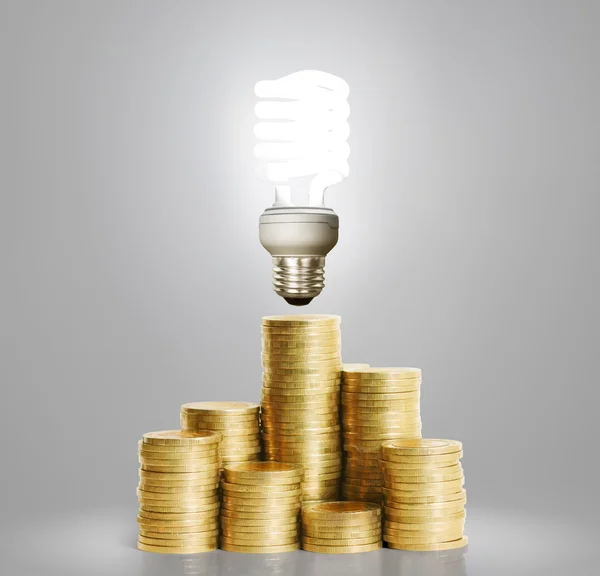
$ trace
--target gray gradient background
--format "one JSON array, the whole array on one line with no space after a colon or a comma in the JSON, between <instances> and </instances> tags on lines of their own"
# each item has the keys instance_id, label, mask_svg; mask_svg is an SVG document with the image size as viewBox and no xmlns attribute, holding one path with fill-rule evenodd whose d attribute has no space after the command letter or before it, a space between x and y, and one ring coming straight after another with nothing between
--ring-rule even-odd
<instances>
[{"instance_id":1,"label":"gray gradient background","mask_svg":"<svg viewBox=\"0 0 600 576\"><path fill-rule=\"evenodd\" d=\"M253 83L307 68L325 69L346 79L351 87L351 177L328 192L328 202L341 217L340 242L327 261L325 291L307 310L342 315L344 361L422 366L424 435L462 439L469 500L468 574L597 573L588 555L599 507L597 487L598 341L598 194L600 190L600 3L592 1L172 1L0 1L0 204L2 398L2 564L27 574L295 573L336 574L464 574L464 562L452 573L425 558L386 551L359 559L292 555L292 560L251 559L219 552L206 559L151 558L134 550L137 476L136 441L144 431L178 427L178 406L187 400L260 399L260 315L293 311L270 289L270 258L257 241L258 216L273 199L270 186L254 177Z\"/></svg>"}]
</instances>

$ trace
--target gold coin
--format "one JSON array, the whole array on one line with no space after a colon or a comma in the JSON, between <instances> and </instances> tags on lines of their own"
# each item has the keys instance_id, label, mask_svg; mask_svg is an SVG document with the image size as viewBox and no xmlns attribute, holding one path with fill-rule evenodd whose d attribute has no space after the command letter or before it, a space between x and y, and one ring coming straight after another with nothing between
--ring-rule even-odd
<instances>
[{"instance_id":1,"label":"gold coin","mask_svg":"<svg viewBox=\"0 0 600 576\"><path fill-rule=\"evenodd\" d=\"M169 546L168 547L148 545L138 541L137 548L142 551L164 554L176 554L180 555L187 554L195 554L212 551L217 549L217 542L206 545L195 545L183 547Z\"/></svg>"},{"instance_id":2,"label":"gold coin","mask_svg":"<svg viewBox=\"0 0 600 576\"><path fill-rule=\"evenodd\" d=\"M245 519L237 519L221 516L221 526L228 529L244 532L264 533L272 529L282 531L288 531L297 530L300 525L296 517L278 520L274 519L267 520Z\"/></svg>"},{"instance_id":3,"label":"gold coin","mask_svg":"<svg viewBox=\"0 0 600 576\"><path fill-rule=\"evenodd\" d=\"M386 432L368 433L360 432L360 433L344 432L343 436L346 442L350 444L358 442L362 443L366 441L371 441L380 440L379 444L387 439L401 437L402 433L393 430ZM415 434L415 429L409 430L408 427L404 429L406 434ZM417 430L420 430L420 426Z\"/></svg>"},{"instance_id":4,"label":"gold coin","mask_svg":"<svg viewBox=\"0 0 600 576\"><path fill-rule=\"evenodd\" d=\"M228 436L252 434L256 434L258 429L259 423L258 417L251 423L221 423L221 424L201 422L181 416L180 423L183 429L194 431L199 430L208 430L221 432L224 441Z\"/></svg>"},{"instance_id":5,"label":"gold coin","mask_svg":"<svg viewBox=\"0 0 600 576\"><path fill-rule=\"evenodd\" d=\"M299 498L297 503L285 504L273 504L269 503L253 504L252 503L244 504L233 503L229 501L223 501L221 505L221 510L228 510L236 512L256 512L261 511L265 512L276 511L286 512L290 514L296 513L301 508L301 499Z\"/></svg>"},{"instance_id":6,"label":"gold coin","mask_svg":"<svg viewBox=\"0 0 600 576\"><path fill-rule=\"evenodd\" d=\"M331 540L364 538L381 539L382 531L380 523L379 522L378 526L371 529L365 529L359 528L349 529L352 527L342 527L334 531L325 531L318 529L313 529L308 525L303 525L302 530L302 534L303 538L307 537L316 538L323 540Z\"/></svg>"},{"instance_id":7,"label":"gold coin","mask_svg":"<svg viewBox=\"0 0 600 576\"><path fill-rule=\"evenodd\" d=\"M182 407L179 414L184 415L188 418L193 418L200 422L204 422L208 424L218 424L231 422L232 423L245 423L249 424L256 420L257 415L257 411L254 410L248 413L222 414L209 414L203 411L194 411L194 409L188 410Z\"/></svg>"},{"instance_id":8,"label":"gold coin","mask_svg":"<svg viewBox=\"0 0 600 576\"><path fill-rule=\"evenodd\" d=\"M297 368L287 367L269 367L263 366L263 373L279 378L279 376L287 377L292 376L300 379L308 376L313 378L311 379L320 378L328 380L336 378L340 372L338 366L324 367Z\"/></svg>"},{"instance_id":9,"label":"gold coin","mask_svg":"<svg viewBox=\"0 0 600 576\"><path fill-rule=\"evenodd\" d=\"M291 495L302 488L300 482L294 484L276 485L255 485L235 484L222 481L221 484L222 489L226 491L243 493L258 494L265 493L271 495L279 494L286 495Z\"/></svg>"},{"instance_id":10,"label":"gold coin","mask_svg":"<svg viewBox=\"0 0 600 576\"><path fill-rule=\"evenodd\" d=\"M297 529L284 531L278 530L270 530L261 534L254 532L242 532L230 530L227 533L221 532L221 540L227 540L233 544L263 544L266 546L271 546L275 544L291 544L300 540L299 530Z\"/></svg>"},{"instance_id":11,"label":"gold coin","mask_svg":"<svg viewBox=\"0 0 600 576\"><path fill-rule=\"evenodd\" d=\"M381 508L370 504L359 502L345 502L339 501L337 502L331 502L316 504L303 509L303 516L308 521L315 519L326 519L330 520L339 519L362 518L369 519L381 517Z\"/></svg>"},{"instance_id":12,"label":"gold coin","mask_svg":"<svg viewBox=\"0 0 600 576\"><path fill-rule=\"evenodd\" d=\"M412 524L414 527L424 529L427 527L441 524L464 523L464 519L466 518L466 510L462 509L461 511L435 516L430 515L412 516L405 515L401 517L399 523L404 524ZM389 522L393 522L395 521L390 519Z\"/></svg>"},{"instance_id":13,"label":"gold coin","mask_svg":"<svg viewBox=\"0 0 600 576\"><path fill-rule=\"evenodd\" d=\"M309 360L299 359L290 360L286 359L274 359L273 357L265 358L263 354L263 362L262 360L263 369L273 369L277 370L281 369L294 370L298 370L304 372L308 370L329 371L341 372L341 360L340 355L335 355L331 358Z\"/></svg>"},{"instance_id":14,"label":"gold coin","mask_svg":"<svg viewBox=\"0 0 600 576\"><path fill-rule=\"evenodd\" d=\"M211 526L204 525L204 526L189 525L181 526L174 526L151 525L149 526L140 524L139 529L140 527L139 533L153 537L176 538L182 535L203 533L203 531L213 533L218 536L219 532L218 523L218 519L213 521Z\"/></svg>"},{"instance_id":15,"label":"gold coin","mask_svg":"<svg viewBox=\"0 0 600 576\"><path fill-rule=\"evenodd\" d=\"M202 503L202 501L218 500L218 491L216 488L208 492L194 492L185 494L179 493L169 494L147 491L138 489L136 492L139 499L150 502L171 502L175 501L180 502L195 502Z\"/></svg>"},{"instance_id":16,"label":"gold coin","mask_svg":"<svg viewBox=\"0 0 600 576\"><path fill-rule=\"evenodd\" d=\"M289 462L297 463L302 465L306 468L314 468L323 465L325 466L342 465L341 452L331 452L333 453L320 454L302 453L297 455L291 454L289 456Z\"/></svg>"},{"instance_id":17,"label":"gold coin","mask_svg":"<svg viewBox=\"0 0 600 576\"><path fill-rule=\"evenodd\" d=\"M382 455L382 460L390 467L396 464L415 465L420 465L424 467L439 467L451 465L457 463L461 459L464 452L460 451L451 454L434 456L413 456L385 454Z\"/></svg>"},{"instance_id":18,"label":"gold coin","mask_svg":"<svg viewBox=\"0 0 600 576\"><path fill-rule=\"evenodd\" d=\"M225 401L221 402L196 402L183 404L181 410L186 412L199 413L216 416L222 416L245 415L258 413L259 408L257 404L248 402L238 402Z\"/></svg>"},{"instance_id":19,"label":"gold coin","mask_svg":"<svg viewBox=\"0 0 600 576\"><path fill-rule=\"evenodd\" d=\"M418 409L420 396L420 393L410 393L411 397L410 398L390 400L356 400L350 399L346 396L342 395L340 403L342 410L346 410L350 413L363 409L378 408L382 408L388 411L401 411L414 410Z\"/></svg>"},{"instance_id":20,"label":"gold coin","mask_svg":"<svg viewBox=\"0 0 600 576\"><path fill-rule=\"evenodd\" d=\"M462 530L452 532L420 536L418 537L408 537L404 536L404 533L394 531L386 532L384 531L383 537L396 543L409 544L428 544L432 543L435 544L453 541L461 538L463 534Z\"/></svg>"},{"instance_id":21,"label":"gold coin","mask_svg":"<svg viewBox=\"0 0 600 576\"><path fill-rule=\"evenodd\" d=\"M384 480L384 485L387 489L405 492L411 492L417 495L424 495L444 493L453 493L461 490L464 484L464 478L461 477L460 479L436 482L416 483L391 483Z\"/></svg>"},{"instance_id":22,"label":"gold coin","mask_svg":"<svg viewBox=\"0 0 600 576\"><path fill-rule=\"evenodd\" d=\"M456 501L464 498L466 493L464 489L459 489L454 492L443 493L421 494L413 491L409 492L392 490L387 489L384 485L383 489L383 493L387 503L396 502L407 504L417 504L436 503Z\"/></svg>"},{"instance_id":23,"label":"gold coin","mask_svg":"<svg viewBox=\"0 0 600 576\"><path fill-rule=\"evenodd\" d=\"M305 543L302 544L302 549L306 551L321 553L330 554L356 553L373 551L381 548L383 542L379 541L373 544L369 544L344 546L334 546L316 545Z\"/></svg>"},{"instance_id":24,"label":"gold coin","mask_svg":"<svg viewBox=\"0 0 600 576\"><path fill-rule=\"evenodd\" d=\"M160 514L151 512L140 511L138 514L138 523L148 529L155 530L154 526L167 528L168 527L175 531L175 528L179 529L180 527L193 526L197 528L203 526L208 526L214 529L218 524L218 510L216 514L211 513L197 514L187 514L182 518L178 518L178 513L175 518L171 515ZM146 514L151 514L155 517L147 517Z\"/></svg>"},{"instance_id":25,"label":"gold coin","mask_svg":"<svg viewBox=\"0 0 600 576\"><path fill-rule=\"evenodd\" d=\"M436 511L443 511L455 508L460 506L464 507L466 503L466 492L462 497L458 497L454 500L442 502L422 503L406 503L389 501L389 507L396 510L396 513L401 510L409 512L418 512L420 511L424 513Z\"/></svg>"},{"instance_id":26,"label":"gold coin","mask_svg":"<svg viewBox=\"0 0 600 576\"><path fill-rule=\"evenodd\" d=\"M184 547L198 545L202 546L205 545L215 544L218 539L218 535L204 536L199 536L195 533L188 537L183 537L176 539L172 538L168 539L162 538L150 537L139 534L138 541L146 545L161 546L173 546Z\"/></svg>"},{"instance_id":27,"label":"gold coin","mask_svg":"<svg viewBox=\"0 0 600 576\"><path fill-rule=\"evenodd\" d=\"M443 522L441 519L437 522L417 523L397 522L386 518L384 524L386 530L391 531L407 532L405 535L417 537L423 534L433 534L450 532L455 531L463 531L465 523L464 519Z\"/></svg>"},{"instance_id":28,"label":"gold coin","mask_svg":"<svg viewBox=\"0 0 600 576\"><path fill-rule=\"evenodd\" d=\"M383 454L406 455L417 455L421 456L428 455L437 455L448 454L462 451L462 443L454 440L436 439L420 439L418 440L396 440L384 443L382 449Z\"/></svg>"},{"instance_id":29,"label":"gold coin","mask_svg":"<svg viewBox=\"0 0 600 576\"><path fill-rule=\"evenodd\" d=\"M234 505L238 504L243 505L266 506L292 505L297 503L300 504L300 494L296 494L293 496L282 496L278 494L268 497L251 497L252 495L245 494L242 496L233 496L227 493L223 493L222 502L228 504Z\"/></svg>"},{"instance_id":30,"label":"gold coin","mask_svg":"<svg viewBox=\"0 0 600 576\"><path fill-rule=\"evenodd\" d=\"M185 457L190 454L194 455L198 454L199 456L208 455L218 452L219 446L215 443L195 445L184 445L180 446L176 445L157 445L144 443L141 439L138 442L138 449L152 454L156 454L155 458L164 458L164 455L180 455L172 457Z\"/></svg>"},{"instance_id":31,"label":"gold coin","mask_svg":"<svg viewBox=\"0 0 600 576\"><path fill-rule=\"evenodd\" d=\"M166 431L152 432L143 435L143 444L160 445L189 446L200 445L215 444L221 441L222 437L218 432L210 431L204 431L192 432L177 430L170 430Z\"/></svg>"},{"instance_id":32,"label":"gold coin","mask_svg":"<svg viewBox=\"0 0 600 576\"><path fill-rule=\"evenodd\" d=\"M158 513L162 515L167 514L195 514L205 512L211 512L214 510L218 510L219 505L219 501L217 498L215 501L204 504L175 505L171 506L165 505L150 504L146 501L140 503L140 510L145 512L151 512Z\"/></svg>"},{"instance_id":33,"label":"gold coin","mask_svg":"<svg viewBox=\"0 0 600 576\"><path fill-rule=\"evenodd\" d=\"M462 538L450 542L440 543L419 544L399 543L388 542L388 547L392 549L415 551L439 551L455 549L463 547L468 544L468 536L463 536Z\"/></svg>"},{"instance_id":34,"label":"gold coin","mask_svg":"<svg viewBox=\"0 0 600 576\"><path fill-rule=\"evenodd\" d=\"M138 485L138 489L147 493L167 495L178 496L176 495L187 496L195 496L202 497L207 494L212 492L219 484L216 477L214 483L207 485L195 485L173 486L169 485L165 486L150 484L140 481Z\"/></svg>"},{"instance_id":35,"label":"gold coin","mask_svg":"<svg viewBox=\"0 0 600 576\"><path fill-rule=\"evenodd\" d=\"M327 539L305 536L303 533L302 538L303 545L328 546L357 546L377 543L381 543L381 534L374 536L360 537L348 539L333 539L325 538Z\"/></svg>"},{"instance_id":36,"label":"gold coin","mask_svg":"<svg viewBox=\"0 0 600 576\"><path fill-rule=\"evenodd\" d=\"M138 459L140 463L150 465L165 467L179 467L188 465L191 466L203 466L218 463L221 455L217 454L205 457L194 458L190 457L175 459L161 459L147 458L141 455L139 455Z\"/></svg>"},{"instance_id":37,"label":"gold coin","mask_svg":"<svg viewBox=\"0 0 600 576\"><path fill-rule=\"evenodd\" d=\"M311 350L325 347L336 346L341 349L341 333L325 333L319 336L305 336L294 334L277 335L271 334L267 336L261 334L261 344L262 350L279 349L287 349L302 350L307 349Z\"/></svg>"},{"instance_id":38,"label":"gold coin","mask_svg":"<svg viewBox=\"0 0 600 576\"><path fill-rule=\"evenodd\" d=\"M312 344L317 342L322 346L336 344L341 347L341 333L339 330L327 331L314 331L308 332L290 331L285 333L272 331L265 332L264 329L261 333L261 342L263 349L267 346L283 342L287 343L291 342L295 343L299 342Z\"/></svg>"},{"instance_id":39,"label":"gold coin","mask_svg":"<svg viewBox=\"0 0 600 576\"><path fill-rule=\"evenodd\" d=\"M250 455L229 455L227 458L223 458L223 466L229 465L231 464L249 462L262 460L260 457L261 453Z\"/></svg>"},{"instance_id":40,"label":"gold coin","mask_svg":"<svg viewBox=\"0 0 600 576\"><path fill-rule=\"evenodd\" d=\"M198 536L214 537L219 535L219 528L215 528L196 531L168 532L149 531L140 527L139 534L147 538L174 540ZM187 528L183 529L187 531Z\"/></svg>"},{"instance_id":41,"label":"gold coin","mask_svg":"<svg viewBox=\"0 0 600 576\"><path fill-rule=\"evenodd\" d=\"M299 510L293 509L282 510L280 509L257 511L252 510L248 511L221 508L221 520L224 517L242 520L250 520L262 521L299 519Z\"/></svg>"},{"instance_id":42,"label":"gold coin","mask_svg":"<svg viewBox=\"0 0 600 576\"><path fill-rule=\"evenodd\" d=\"M138 455L145 455L150 458L159 459L200 459L213 456L219 454L219 445L215 443L207 445L203 445L196 447L185 446L181 447L159 446L148 444L144 444L140 442L138 445ZM183 448L183 450L175 449L177 448Z\"/></svg>"},{"instance_id":43,"label":"gold coin","mask_svg":"<svg viewBox=\"0 0 600 576\"><path fill-rule=\"evenodd\" d=\"M196 466L192 465L172 466L164 466L150 465L145 463L141 463L141 469L145 471L156 472L174 473L199 472L212 469L212 464L210 467L205 465L198 465Z\"/></svg>"},{"instance_id":44,"label":"gold coin","mask_svg":"<svg viewBox=\"0 0 600 576\"><path fill-rule=\"evenodd\" d=\"M441 509L419 510L401 509L388 506L385 502L384 511L386 519L393 522L412 523L416 520L423 522L431 520L443 519L458 514L465 513L465 504L458 500L459 504L455 506Z\"/></svg>"},{"instance_id":45,"label":"gold coin","mask_svg":"<svg viewBox=\"0 0 600 576\"><path fill-rule=\"evenodd\" d=\"M293 535L285 537L281 536L272 538L264 535L257 535L253 538L242 538L238 535L229 537L222 535L220 541L221 539L221 545L246 546L272 546L296 544L300 542L300 537L297 533Z\"/></svg>"},{"instance_id":46,"label":"gold coin","mask_svg":"<svg viewBox=\"0 0 600 576\"><path fill-rule=\"evenodd\" d=\"M261 324L264 326L281 326L285 327L294 326L310 326L333 325L338 326L341 322L341 317L338 315L314 314L295 314L291 315L279 315L265 316L261 318Z\"/></svg>"},{"instance_id":47,"label":"gold coin","mask_svg":"<svg viewBox=\"0 0 600 576\"><path fill-rule=\"evenodd\" d=\"M294 361L313 361L337 359L341 362L341 347L337 345L321 346L317 348L307 349L283 349L273 348L268 349L262 348L261 358L263 362Z\"/></svg>"},{"instance_id":48,"label":"gold coin","mask_svg":"<svg viewBox=\"0 0 600 576\"><path fill-rule=\"evenodd\" d=\"M288 480L288 483L296 484L303 474L303 468L300 466L279 462L257 462L253 463L249 463L233 465L225 467L225 481L235 483L246 483L247 480L278 480Z\"/></svg>"},{"instance_id":49,"label":"gold coin","mask_svg":"<svg viewBox=\"0 0 600 576\"><path fill-rule=\"evenodd\" d=\"M269 388L277 387L278 388L325 388L340 384L340 376L334 373L333 375L307 375L302 374L288 375L276 375L263 373L262 378L262 383L264 387Z\"/></svg>"},{"instance_id":50,"label":"gold coin","mask_svg":"<svg viewBox=\"0 0 600 576\"><path fill-rule=\"evenodd\" d=\"M279 325L277 326L261 324L261 334L265 337L272 335L317 335L333 333L338 335L340 332L339 323L330 322L328 323L314 324L309 326L291 325Z\"/></svg>"},{"instance_id":51,"label":"gold coin","mask_svg":"<svg viewBox=\"0 0 600 576\"><path fill-rule=\"evenodd\" d=\"M418 368L410 368L369 367L351 370L346 370L349 376L366 380L385 380L415 378L421 378L421 370Z\"/></svg>"},{"instance_id":52,"label":"gold coin","mask_svg":"<svg viewBox=\"0 0 600 576\"><path fill-rule=\"evenodd\" d=\"M307 363L309 366L315 362L319 366L321 362L334 363L338 366L341 365L341 350L336 347L328 347L332 351L326 352L323 348L319 348L318 351L305 353L281 354L276 354L263 351L261 355L261 360L263 365L271 365L275 366L284 365L289 363L298 364Z\"/></svg>"},{"instance_id":53,"label":"gold coin","mask_svg":"<svg viewBox=\"0 0 600 576\"><path fill-rule=\"evenodd\" d=\"M349 489L360 488L367 490L369 490L374 487L380 488L382 485L381 479L363 479L349 478L344 474L344 486Z\"/></svg>"},{"instance_id":54,"label":"gold coin","mask_svg":"<svg viewBox=\"0 0 600 576\"><path fill-rule=\"evenodd\" d=\"M406 474L411 472L416 473L421 473L426 474L430 472L439 472L454 468L455 466L460 465L460 461L458 459L453 462L442 462L438 464L434 462L430 465L419 463L390 462L386 460L381 460L381 466L382 470L386 470L392 473L400 472L402 474Z\"/></svg>"},{"instance_id":55,"label":"gold coin","mask_svg":"<svg viewBox=\"0 0 600 576\"><path fill-rule=\"evenodd\" d=\"M343 371L346 372L352 372L358 370L364 369L370 367L369 364L361 363L344 363L343 366Z\"/></svg>"},{"instance_id":56,"label":"gold coin","mask_svg":"<svg viewBox=\"0 0 600 576\"><path fill-rule=\"evenodd\" d=\"M290 545L272 546L246 546L230 544L226 542L221 544L221 548L226 551L244 553L258 553L262 554L269 553L276 553L289 552L297 550L300 548L299 543L295 543Z\"/></svg>"},{"instance_id":57,"label":"gold coin","mask_svg":"<svg viewBox=\"0 0 600 576\"><path fill-rule=\"evenodd\" d=\"M422 383L420 379L389 381L382 380L369 382L358 382L347 377L343 371L343 385L342 390L344 393L375 394L390 393L394 394L408 392L414 392L420 390Z\"/></svg>"},{"instance_id":58,"label":"gold coin","mask_svg":"<svg viewBox=\"0 0 600 576\"><path fill-rule=\"evenodd\" d=\"M462 466L458 465L447 472L443 469L434 472L432 471L420 474L414 470L402 471L409 473L403 474L398 470L392 472L388 469L384 468L383 473L383 477L386 484L403 483L422 483L441 482L463 478L463 471Z\"/></svg>"}]
</instances>

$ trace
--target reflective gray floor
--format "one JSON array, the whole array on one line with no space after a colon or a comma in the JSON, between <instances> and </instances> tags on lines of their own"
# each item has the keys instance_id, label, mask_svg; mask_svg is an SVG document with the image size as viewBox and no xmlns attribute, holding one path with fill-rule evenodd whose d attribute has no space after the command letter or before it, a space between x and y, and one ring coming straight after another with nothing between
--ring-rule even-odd
<instances>
[{"instance_id":1,"label":"reflective gray floor","mask_svg":"<svg viewBox=\"0 0 600 576\"><path fill-rule=\"evenodd\" d=\"M600 572L600 563L596 554L600 534L597 527L571 520L548 517L533 517L513 512L469 510L466 532L470 540L469 546L463 550L440 553L421 553L384 550L362 554L333 556L299 552L276 555L246 555L218 551L196 556L162 556L139 552L135 548L136 524L134 511L100 511L66 515L51 515L41 519L29 519L19 524L2 525L2 551L0 558L0 574L35 576L39 575L170 576L260 576L350 576L362 574L370 576L447 576L544 575L597 576Z\"/></svg>"}]
</instances>

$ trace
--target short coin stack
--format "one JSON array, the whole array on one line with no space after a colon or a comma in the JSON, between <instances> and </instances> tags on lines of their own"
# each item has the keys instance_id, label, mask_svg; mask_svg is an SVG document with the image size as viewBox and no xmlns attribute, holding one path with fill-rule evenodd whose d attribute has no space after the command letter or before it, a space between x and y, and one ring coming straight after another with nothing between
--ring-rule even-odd
<instances>
[{"instance_id":1,"label":"short coin stack","mask_svg":"<svg viewBox=\"0 0 600 576\"><path fill-rule=\"evenodd\" d=\"M263 383L261 403L261 420L265 459L300 464L304 467L303 502L338 499L341 474L341 447L339 413L339 396L341 373L341 336L339 316L323 315L292 315L288 316L272 316L262 318L262 343Z\"/></svg>"},{"instance_id":2,"label":"short coin stack","mask_svg":"<svg viewBox=\"0 0 600 576\"><path fill-rule=\"evenodd\" d=\"M145 434L139 444L140 478L138 497L140 506L138 517L140 528L138 548L144 551L179 554L198 553L216 549L218 545L218 532L219 499L218 490L220 462L219 453L220 433L205 431L195 433L178 431L163 431Z\"/></svg>"},{"instance_id":3,"label":"short coin stack","mask_svg":"<svg viewBox=\"0 0 600 576\"><path fill-rule=\"evenodd\" d=\"M344 477L342 489L343 499L376 502L382 502L382 473L380 465L381 443L388 439L399 438L421 438L420 397L421 371L416 368L365 368L344 369L343 376L344 383L341 396L344 451Z\"/></svg>"},{"instance_id":4,"label":"short coin stack","mask_svg":"<svg viewBox=\"0 0 600 576\"><path fill-rule=\"evenodd\" d=\"M395 440L382 443L382 464L384 472L384 539L390 548L424 551L445 550L461 547L467 545L467 538L464 534L465 509L466 495L463 488L464 480L460 459L462 455L462 445L459 441L445 440L422 439L418 440Z\"/></svg>"},{"instance_id":5,"label":"short coin stack","mask_svg":"<svg viewBox=\"0 0 600 576\"><path fill-rule=\"evenodd\" d=\"M381 508L378 504L363 502L325 502L308 505L302 508L302 548L308 551L332 554L365 552L375 550L382 547L381 532Z\"/></svg>"},{"instance_id":6,"label":"short coin stack","mask_svg":"<svg viewBox=\"0 0 600 576\"><path fill-rule=\"evenodd\" d=\"M301 466L275 462L249 462L225 466L222 487L221 530L221 548L228 551L250 553L270 553L291 551L299 549L299 520L302 493L301 486L303 471Z\"/></svg>"},{"instance_id":7,"label":"short coin stack","mask_svg":"<svg viewBox=\"0 0 600 576\"><path fill-rule=\"evenodd\" d=\"M191 431L202 430L211 430L220 432L223 437L220 447L223 466L230 463L260 460L261 446L259 423L259 406L253 403L243 402L195 402L182 405L180 416L182 429Z\"/></svg>"}]
</instances>

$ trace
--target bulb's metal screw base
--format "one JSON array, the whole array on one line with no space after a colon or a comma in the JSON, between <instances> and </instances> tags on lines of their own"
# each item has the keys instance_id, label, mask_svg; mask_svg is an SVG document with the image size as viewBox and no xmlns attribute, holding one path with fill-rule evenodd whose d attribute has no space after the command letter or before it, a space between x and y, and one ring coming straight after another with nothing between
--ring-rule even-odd
<instances>
[{"instance_id":1,"label":"bulb's metal screw base","mask_svg":"<svg viewBox=\"0 0 600 576\"><path fill-rule=\"evenodd\" d=\"M324 275L325 257L317 256L273 256L273 287L277 294L281 296L291 305L302 306L309 304L313 299L320 294L324 287Z\"/></svg>"}]
</instances>

